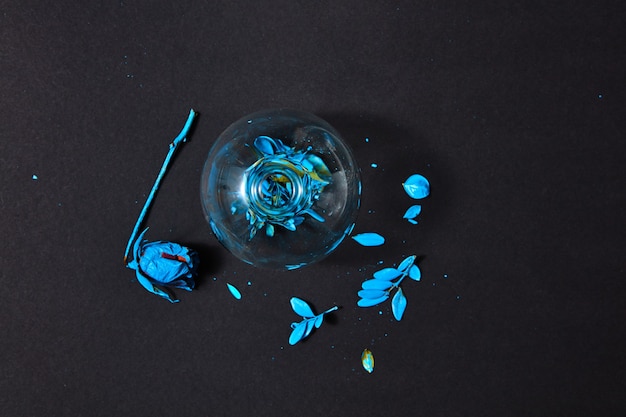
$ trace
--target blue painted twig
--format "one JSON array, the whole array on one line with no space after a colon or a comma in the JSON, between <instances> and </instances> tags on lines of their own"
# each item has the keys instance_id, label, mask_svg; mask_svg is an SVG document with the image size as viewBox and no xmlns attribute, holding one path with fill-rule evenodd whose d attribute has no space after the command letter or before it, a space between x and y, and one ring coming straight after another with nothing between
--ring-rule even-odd
<instances>
[{"instance_id":1,"label":"blue painted twig","mask_svg":"<svg viewBox=\"0 0 626 417\"><path fill-rule=\"evenodd\" d=\"M187 134L197 113L192 109L191 109L187 120L183 128L177 137L170 144L168 153L165 159L155 182L146 201L135 225L125 250L124 257L124 264L128 264L128 256L133 242L137 234L159 186L161 181L165 174L169 164L179 144L186 141Z\"/></svg>"}]
</instances>

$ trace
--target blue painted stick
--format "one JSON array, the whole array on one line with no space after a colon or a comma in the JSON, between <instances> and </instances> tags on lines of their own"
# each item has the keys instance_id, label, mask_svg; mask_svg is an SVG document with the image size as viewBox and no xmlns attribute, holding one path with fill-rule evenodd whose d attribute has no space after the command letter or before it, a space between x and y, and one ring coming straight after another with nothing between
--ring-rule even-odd
<instances>
[{"instance_id":1,"label":"blue painted stick","mask_svg":"<svg viewBox=\"0 0 626 417\"><path fill-rule=\"evenodd\" d=\"M144 205L128 242L124 255L124 264L127 265L129 252L133 242L140 228L142 222L151 204L162 179L165 174L171 159L173 156L179 144L186 141L186 137L188 132L197 113L192 109L191 109L187 120L183 128L177 137L169 144L169 151L164 161L156 180Z\"/></svg>"}]
</instances>

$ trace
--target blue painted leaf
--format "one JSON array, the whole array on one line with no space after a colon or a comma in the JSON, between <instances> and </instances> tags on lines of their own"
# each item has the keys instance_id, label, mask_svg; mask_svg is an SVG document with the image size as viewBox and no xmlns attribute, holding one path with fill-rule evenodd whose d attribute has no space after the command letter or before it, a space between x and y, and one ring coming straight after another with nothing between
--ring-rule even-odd
<instances>
[{"instance_id":1,"label":"blue painted leaf","mask_svg":"<svg viewBox=\"0 0 626 417\"><path fill-rule=\"evenodd\" d=\"M302 338L303 339L309 336L309 335L315 326L315 319L305 320L306 326L305 332Z\"/></svg>"},{"instance_id":2,"label":"blue painted leaf","mask_svg":"<svg viewBox=\"0 0 626 417\"><path fill-rule=\"evenodd\" d=\"M417 221L413 219L407 219L410 223L415 225L418 224L418 221Z\"/></svg>"},{"instance_id":3,"label":"blue painted leaf","mask_svg":"<svg viewBox=\"0 0 626 417\"><path fill-rule=\"evenodd\" d=\"M316 328L318 328L322 325L323 321L323 318L324 314L319 314L315 319L314 324Z\"/></svg>"},{"instance_id":4,"label":"blue painted leaf","mask_svg":"<svg viewBox=\"0 0 626 417\"><path fill-rule=\"evenodd\" d=\"M409 207L405 213L403 217L403 218L407 219L412 220L420 214L421 210L421 205L414 205L410 207Z\"/></svg>"},{"instance_id":5,"label":"blue painted leaf","mask_svg":"<svg viewBox=\"0 0 626 417\"><path fill-rule=\"evenodd\" d=\"M296 297L292 297L290 301L293 311L297 314L305 318L309 318L315 316L309 304L305 301Z\"/></svg>"},{"instance_id":6,"label":"blue painted leaf","mask_svg":"<svg viewBox=\"0 0 626 417\"><path fill-rule=\"evenodd\" d=\"M416 199L420 199L424 198L428 196L430 191L430 187L429 183L427 179L421 175L417 174L413 174L402 184L407 194L412 198Z\"/></svg>"},{"instance_id":7,"label":"blue painted leaf","mask_svg":"<svg viewBox=\"0 0 626 417\"><path fill-rule=\"evenodd\" d=\"M355 241L363 246L378 246L383 245L385 241L384 237L376 233L364 233L353 236L352 237Z\"/></svg>"},{"instance_id":8,"label":"blue painted leaf","mask_svg":"<svg viewBox=\"0 0 626 417\"><path fill-rule=\"evenodd\" d=\"M383 302L389 298L389 294L385 294L385 295L376 299L360 299L356 304L360 307L370 307L379 304Z\"/></svg>"},{"instance_id":9,"label":"blue painted leaf","mask_svg":"<svg viewBox=\"0 0 626 417\"><path fill-rule=\"evenodd\" d=\"M392 304L392 312L396 320L400 321L405 310L407 305L407 300L403 293L401 288L398 288L398 290L392 299L391 306Z\"/></svg>"},{"instance_id":10,"label":"blue painted leaf","mask_svg":"<svg viewBox=\"0 0 626 417\"><path fill-rule=\"evenodd\" d=\"M365 289L358 291L357 295L361 298L366 299L377 299L384 296L384 295L388 294L387 291L382 290L370 289Z\"/></svg>"},{"instance_id":11,"label":"blue painted leaf","mask_svg":"<svg viewBox=\"0 0 626 417\"><path fill-rule=\"evenodd\" d=\"M372 373L374 369L374 359L373 355L371 351L367 349L365 349L362 354L361 359L363 368L369 373Z\"/></svg>"},{"instance_id":12,"label":"blue painted leaf","mask_svg":"<svg viewBox=\"0 0 626 417\"><path fill-rule=\"evenodd\" d=\"M367 280L362 283L362 288L366 290L386 290L390 288L394 284L390 281L378 279L369 279L371 280Z\"/></svg>"},{"instance_id":13,"label":"blue painted leaf","mask_svg":"<svg viewBox=\"0 0 626 417\"><path fill-rule=\"evenodd\" d=\"M421 277L421 272L419 268L415 265L412 265L410 269L409 270L409 277L414 280L416 281L420 281Z\"/></svg>"},{"instance_id":14,"label":"blue painted leaf","mask_svg":"<svg viewBox=\"0 0 626 417\"><path fill-rule=\"evenodd\" d=\"M145 289L154 294L164 298L172 303L176 303L180 300L175 299L168 293L150 282L147 278L143 276L139 270L136 270L136 276L139 282Z\"/></svg>"},{"instance_id":15,"label":"blue painted leaf","mask_svg":"<svg viewBox=\"0 0 626 417\"><path fill-rule=\"evenodd\" d=\"M411 255L403 260L400 264L397 269L403 273L408 273L408 271L411 265L413 265L414 261L415 261L416 257L415 255Z\"/></svg>"},{"instance_id":16,"label":"blue painted leaf","mask_svg":"<svg viewBox=\"0 0 626 417\"><path fill-rule=\"evenodd\" d=\"M229 283L227 283L227 287L230 292L233 296L235 298L238 300L242 298L242 296L239 290L234 286Z\"/></svg>"},{"instance_id":17,"label":"blue painted leaf","mask_svg":"<svg viewBox=\"0 0 626 417\"><path fill-rule=\"evenodd\" d=\"M289 338L289 343L290 345L294 345L300 341L304 336L306 329L307 325L305 321L302 322L298 323L296 323L294 327L294 325L292 325L293 330L292 331Z\"/></svg>"},{"instance_id":18,"label":"blue painted leaf","mask_svg":"<svg viewBox=\"0 0 626 417\"><path fill-rule=\"evenodd\" d=\"M401 276L402 274L398 269L394 268L384 268L384 269L377 271L373 274L374 278L378 280L390 281L397 278Z\"/></svg>"}]
</instances>

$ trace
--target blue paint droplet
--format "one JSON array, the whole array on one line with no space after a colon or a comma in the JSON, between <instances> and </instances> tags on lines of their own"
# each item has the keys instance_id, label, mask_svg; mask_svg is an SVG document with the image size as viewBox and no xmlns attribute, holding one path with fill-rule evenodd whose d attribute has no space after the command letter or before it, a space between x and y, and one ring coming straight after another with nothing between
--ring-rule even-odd
<instances>
[{"instance_id":1,"label":"blue paint droplet","mask_svg":"<svg viewBox=\"0 0 626 417\"><path fill-rule=\"evenodd\" d=\"M371 166L372 168L376 168L379 166L375 163L372 163Z\"/></svg>"},{"instance_id":2,"label":"blue paint droplet","mask_svg":"<svg viewBox=\"0 0 626 417\"><path fill-rule=\"evenodd\" d=\"M38 176L34 174L32 176L32 180L38 180Z\"/></svg>"},{"instance_id":3,"label":"blue paint droplet","mask_svg":"<svg viewBox=\"0 0 626 417\"><path fill-rule=\"evenodd\" d=\"M367 136L365 139L365 142L369 142L369 138Z\"/></svg>"}]
</instances>

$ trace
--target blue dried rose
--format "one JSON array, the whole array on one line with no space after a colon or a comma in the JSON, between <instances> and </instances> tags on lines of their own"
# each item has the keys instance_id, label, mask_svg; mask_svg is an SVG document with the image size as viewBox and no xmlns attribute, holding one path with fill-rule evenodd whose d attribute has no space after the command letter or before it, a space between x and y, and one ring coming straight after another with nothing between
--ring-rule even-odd
<instances>
[{"instance_id":1,"label":"blue dried rose","mask_svg":"<svg viewBox=\"0 0 626 417\"><path fill-rule=\"evenodd\" d=\"M168 290L160 286L178 288L190 291L194 288L195 284L194 278L197 274L197 269L199 261L197 253L193 250L176 243L164 241L149 242L143 238L148 229L145 229L139 236L134 244L133 251L134 258L126 267L135 270L139 283L149 291L164 298L173 303L179 301L173 297Z\"/></svg>"}]
</instances>

